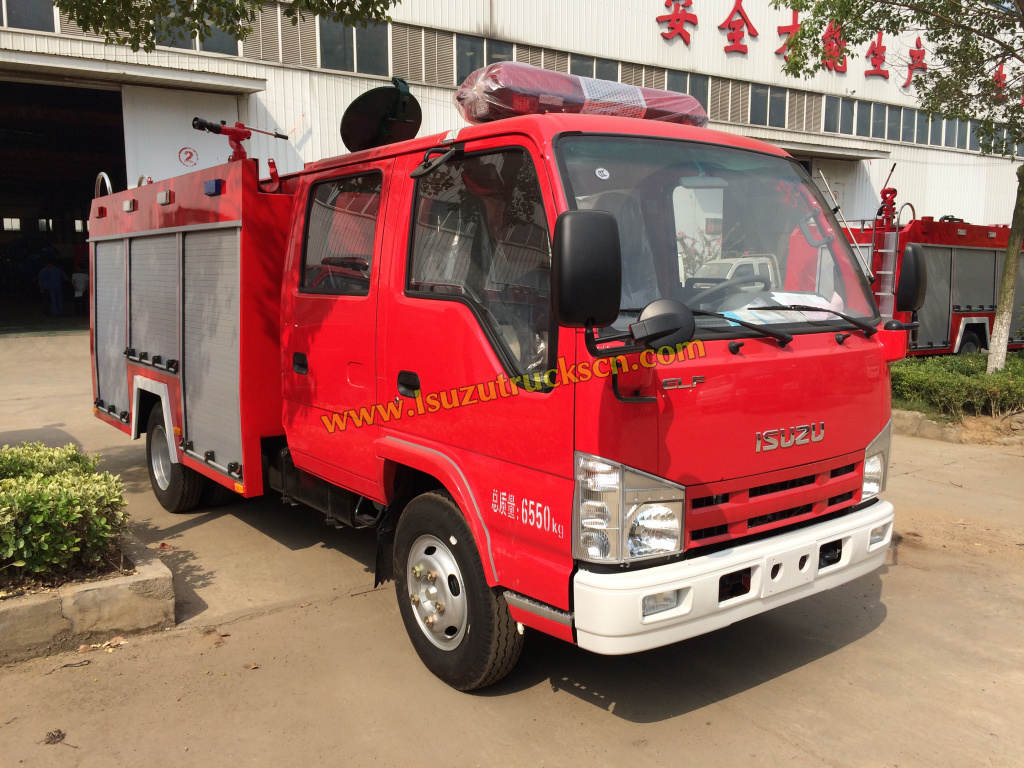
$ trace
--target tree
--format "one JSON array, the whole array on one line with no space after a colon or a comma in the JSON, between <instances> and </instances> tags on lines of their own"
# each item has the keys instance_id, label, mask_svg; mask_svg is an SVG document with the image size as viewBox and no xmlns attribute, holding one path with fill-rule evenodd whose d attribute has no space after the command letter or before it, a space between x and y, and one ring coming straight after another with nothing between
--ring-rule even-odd
<instances>
[{"instance_id":1,"label":"tree","mask_svg":"<svg viewBox=\"0 0 1024 768\"><path fill-rule=\"evenodd\" d=\"M53 0L55 5L86 31L104 35L107 43L128 45L134 50L153 51L159 40L207 39L215 27L237 39L243 39L253 32L253 23L267 0L244 2L238 0ZM389 21L387 10L401 0L291 0L285 3L284 14L295 25L300 15L318 16L350 25Z\"/></svg>"},{"instance_id":2,"label":"tree","mask_svg":"<svg viewBox=\"0 0 1024 768\"><path fill-rule=\"evenodd\" d=\"M774 7L788 7L800 13L801 28L789 38L785 73L805 78L850 56L881 33L921 40L928 56L927 69L907 67L922 109L935 116L981 121L978 131L982 153L1013 157L1017 144L1024 140L1024 0L771 0ZM1000 285L997 313L990 344L988 372L1004 368L1013 310L1015 283L1024 233L1024 166L1017 169L1016 199Z\"/></svg>"}]
</instances>

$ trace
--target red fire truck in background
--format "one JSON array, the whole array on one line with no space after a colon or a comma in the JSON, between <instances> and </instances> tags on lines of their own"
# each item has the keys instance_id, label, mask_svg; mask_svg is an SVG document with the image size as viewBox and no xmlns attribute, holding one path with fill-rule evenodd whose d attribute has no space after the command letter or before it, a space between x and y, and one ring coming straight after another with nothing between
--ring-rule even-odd
<instances>
[{"instance_id":1,"label":"red fire truck in background","mask_svg":"<svg viewBox=\"0 0 1024 768\"><path fill-rule=\"evenodd\" d=\"M527 626L603 654L622 654L677 642L863 576L882 565L892 534L893 506L882 499L891 447L889 363L906 355L908 324L879 315L867 278L815 184L783 150L705 128L705 113L692 98L502 63L473 74L456 96L470 128L414 139L418 108L402 82L361 96L341 124L351 154L307 164L301 172L260 180L256 161L244 157L245 126L194 125L230 136L236 153L228 164L97 198L90 217L95 414L134 439L145 436L153 493L171 513L195 510L204 488L225 489L248 499L272 492L322 511L330 522L378 530L377 583L394 578L400 612L416 652L435 675L460 690L489 685L513 668ZM723 241L710 260L758 254L773 268L750 274L710 269L689 278L680 268L677 233L713 222ZM918 310L925 286L923 268L911 252L896 269L895 311Z\"/></svg>"},{"instance_id":2,"label":"red fire truck in background","mask_svg":"<svg viewBox=\"0 0 1024 768\"><path fill-rule=\"evenodd\" d=\"M928 282L924 301L916 316L919 327L911 336L908 355L923 355L977 352L989 346L995 315L1005 252L1008 244L1009 226L974 226L950 216L914 218L906 224L900 223L896 208L896 190L888 187L882 190L882 203L876 220L843 229L847 238L862 250L874 277L872 289L883 315L893 316L893 283L902 259L909 249L926 265ZM1019 262L1008 349L1024 349L1024 262ZM909 315L896 312L896 318L909 319ZM912 205L904 204L900 209L913 209Z\"/></svg>"}]
</instances>

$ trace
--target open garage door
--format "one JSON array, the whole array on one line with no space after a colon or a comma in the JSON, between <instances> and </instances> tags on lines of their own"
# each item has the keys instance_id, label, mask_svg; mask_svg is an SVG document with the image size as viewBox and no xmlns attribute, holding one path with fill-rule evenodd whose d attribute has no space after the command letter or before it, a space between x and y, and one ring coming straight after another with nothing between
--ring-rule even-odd
<instances>
[{"instance_id":1,"label":"open garage door","mask_svg":"<svg viewBox=\"0 0 1024 768\"><path fill-rule=\"evenodd\" d=\"M117 190L127 186L121 91L0 81L0 90L3 94L0 116L0 214L3 226L0 236L0 332L89 327L86 303L75 302L71 279L77 269L88 271L87 224L95 179L100 170L108 174ZM55 307L40 290L38 274L51 261L63 277L51 276L60 286L59 304Z\"/></svg>"}]
</instances>

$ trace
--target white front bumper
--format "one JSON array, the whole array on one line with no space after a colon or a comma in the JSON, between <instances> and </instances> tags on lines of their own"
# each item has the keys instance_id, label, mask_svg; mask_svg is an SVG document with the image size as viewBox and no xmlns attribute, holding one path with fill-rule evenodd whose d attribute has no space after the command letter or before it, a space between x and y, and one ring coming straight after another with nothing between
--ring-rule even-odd
<instances>
[{"instance_id":1,"label":"white front bumper","mask_svg":"<svg viewBox=\"0 0 1024 768\"><path fill-rule=\"evenodd\" d=\"M597 573L579 569L574 578L574 615L578 646L601 654L625 654L659 647L709 632L770 609L840 585L864 575L881 566L891 539L894 510L890 502L880 501L867 508L827 522L689 560L640 570L611 573ZM750 566L750 592L719 603L719 578ZM643 597L671 590L680 590L679 604L673 609L646 617L642 613ZM841 560L819 571L819 546L842 540ZM886 526L882 540L869 545L871 531L881 525ZM806 555L805 569L799 570L800 559Z\"/></svg>"}]
</instances>

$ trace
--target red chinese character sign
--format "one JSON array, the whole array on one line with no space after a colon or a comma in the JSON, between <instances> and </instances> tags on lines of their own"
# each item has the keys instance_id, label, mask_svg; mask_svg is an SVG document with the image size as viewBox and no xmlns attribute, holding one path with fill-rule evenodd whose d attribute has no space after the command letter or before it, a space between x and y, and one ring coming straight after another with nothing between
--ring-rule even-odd
<instances>
[{"instance_id":1,"label":"red chinese character sign","mask_svg":"<svg viewBox=\"0 0 1024 768\"><path fill-rule=\"evenodd\" d=\"M698 17L688 10L692 4L692 0L684 0L680 3L673 0L665 0L665 7L671 9L670 13L658 16L656 20L660 24L667 23L667 29L661 32L662 38L669 39L678 36L682 38L686 45L690 45L690 32L685 25L691 23L695 29L698 23Z\"/></svg>"},{"instance_id":2,"label":"red chinese character sign","mask_svg":"<svg viewBox=\"0 0 1024 768\"><path fill-rule=\"evenodd\" d=\"M996 99L1001 101L1006 99L1005 88L1007 80L1007 76L1004 71L1004 63L1000 62L998 68L994 74L993 80L996 91Z\"/></svg>"},{"instance_id":3,"label":"red chinese character sign","mask_svg":"<svg viewBox=\"0 0 1024 768\"><path fill-rule=\"evenodd\" d=\"M824 50L823 65L828 69L835 72L843 73L847 72L847 59L845 51L846 42L841 35L841 26L830 21L826 30L822 37Z\"/></svg>"},{"instance_id":4,"label":"red chinese character sign","mask_svg":"<svg viewBox=\"0 0 1024 768\"><path fill-rule=\"evenodd\" d=\"M925 59L926 50L922 46L920 37L916 38L915 48L909 50L910 60L908 67L907 78L902 87L906 88L911 84L914 73L919 70L923 72L927 70L927 65Z\"/></svg>"},{"instance_id":5,"label":"red chinese character sign","mask_svg":"<svg viewBox=\"0 0 1024 768\"><path fill-rule=\"evenodd\" d=\"M794 10L792 13L792 20L790 24L779 26L777 30L779 36L786 36L786 40L783 43L774 53L782 55L788 62L788 48L790 38L798 32L800 28L800 24L798 18L798 12Z\"/></svg>"},{"instance_id":6,"label":"red chinese character sign","mask_svg":"<svg viewBox=\"0 0 1024 768\"><path fill-rule=\"evenodd\" d=\"M748 50L747 46L743 41L744 36L749 33L750 37L758 37L758 32L751 22L743 7L743 0L735 0L734 6L728 17L719 25L719 29L729 29L727 36L730 44L724 47L725 52L734 52L747 54Z\"/></svg>"},{"instance_id":7,"label":"red chinese character sign","mask_svg":"<svg viewBox=\"0 0 1024 768\"><path fill-rule=\"evenodd\" d=\"M883 68L886 61L886 52L887 48L882 43L882 32L878 31L876 39L870 43L867 53L867 56L873 67L865 72L866 77L876 76L889 79L889 71Z\"/></svg>"}]
</instances>

